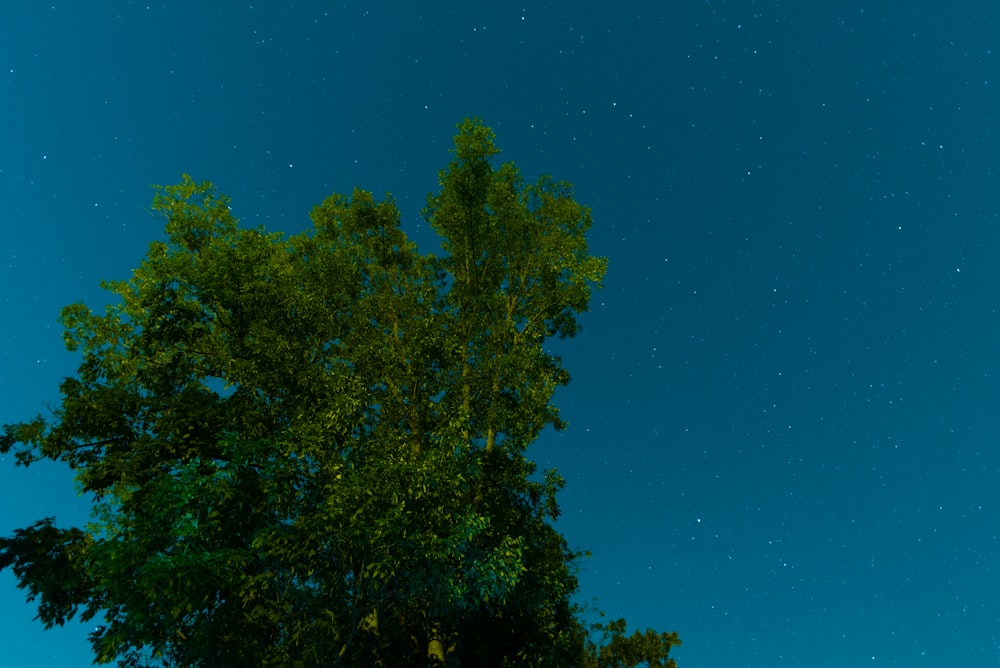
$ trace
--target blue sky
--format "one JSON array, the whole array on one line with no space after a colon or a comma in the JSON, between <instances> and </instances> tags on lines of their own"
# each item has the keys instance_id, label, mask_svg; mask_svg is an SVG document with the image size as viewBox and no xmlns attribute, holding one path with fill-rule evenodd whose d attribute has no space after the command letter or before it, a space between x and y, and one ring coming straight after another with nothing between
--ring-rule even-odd
<instances>
[{"instance_id":1,"label":"blue sky","mask_svg":"<svg viewBox=\"0 0 1000 668\"><path fill-rule=\"evenodd\" d=\"M314 203L355 186L396 196L409 234L428 252L437 244L418 216L462 116L479 115L496 131L499 145L529 178L548 172L575 184L578 198L593 208L592 250L609 258L609 274L577 339L558 346L574 381L556 396L571 429L542 437L531 454L568 477L560 526L573 544L593 551L581 574L583 597L637 626L679 631L685 644L675 652L681 667L995 665L1000 662L998 339L1000 284L997 169L997 11L982 3L810 2L420 2L9 3L0 9L0 207L1 230L0 423L26 419L58 400L57 383L74 370L75 359L63 350L56 314L68 302L105 303L99 280L127 277L162 230L148 211L153 184L177 183L182 173L216 182L246 224L297 233ZM0 639L11 666L89 666L84 626L42 632L9 573L0 575ZM15 469L10 456L0 462L0 533L51 514L63 525L86 522L87 507L59 466Z\"/></svg>"}]
</instances>

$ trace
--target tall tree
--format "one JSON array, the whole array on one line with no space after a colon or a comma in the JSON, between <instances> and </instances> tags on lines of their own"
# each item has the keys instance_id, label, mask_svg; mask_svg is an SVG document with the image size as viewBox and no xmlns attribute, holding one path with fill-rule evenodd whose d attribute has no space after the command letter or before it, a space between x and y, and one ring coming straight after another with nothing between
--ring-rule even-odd
<instances>
[{"instance_id":1,"label":"tall tree","mask_svg":"<svg viewBox=\"0 0 1000 668\"><path fill-rule=\"evenodd\" d=\"M212 184L189 179L159 190L152 206L166 221L166 242L155 242L131 279L104 284L119 300L99 314L78 303L63 310L66 345L83 356L77 374L62 383L62 402L53 415L3 427L0 452L15 451L20 465L47 458L67 463L95 502L93 523L64 530L47 517L0 540L0 568L11 567L48 627L79 616L101 620L91 638L97 662L131 666L320 666L335 665L598 666L673 665L667 656L676 634L625 635L624 621L590 627L571 599L577 588L574 553L554 527L563 480L552 470L538 476L525 451L547 425L563 428L551 396L569 375L543 344L552 337L572 337L607 264L587 251L590 211L575 201L570 185L545 177L527 186L513 163L494 167L494 135L479 120L460 125L452 160L422 214L443 239L443 256L421 255L400 228L400 215L392 199L377 201L366 191L331 196L312 211L312 229L294 236L242 228Z\"/></svg>"}]
</instances>

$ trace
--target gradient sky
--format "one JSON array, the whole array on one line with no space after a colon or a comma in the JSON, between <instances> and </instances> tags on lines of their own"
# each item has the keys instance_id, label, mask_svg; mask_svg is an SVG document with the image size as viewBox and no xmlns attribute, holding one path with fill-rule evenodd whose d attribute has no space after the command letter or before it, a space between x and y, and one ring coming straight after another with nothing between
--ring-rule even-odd
<instances>
[{"instance_id":1,"label":"gradient sky","mask_svg":"<svg viewBox=\"0 0 1000 668\"><path fill-rule=\"evenodd\" d=\"M546 172L570 181L593 212L592 250L609 258L609 273L578 338L557 346L574 379L556 398L571 429L545 435L529 453L568 478L559 526L573 545L594 552L581 571L582 597L637 626L679 631L684 643L675 655L681 667L1000 666L1000 376L1000 193L998 189L1000 9L983 2L616 1L349 2L12 2L0 5L0 423L29 418L58 399L57 385L77 363L63 348L57 313L68 302L106 303L98 280L128 277L162 227L148 212L153 183L174 184L184 172L216 183L245 223L295 233L308 225L307 211L329 194L359 187L396 196L408 231L427 252L437 243L418 215L463 116L480 115L529 180ZM10 573L0 574L0 644L4 665L71 668L91 665L85 625L43 632ZM63 526L85 522L89 510L63 467L17 468L0 457L0 535L50 514Z\"/></svg>"}]
</instances>

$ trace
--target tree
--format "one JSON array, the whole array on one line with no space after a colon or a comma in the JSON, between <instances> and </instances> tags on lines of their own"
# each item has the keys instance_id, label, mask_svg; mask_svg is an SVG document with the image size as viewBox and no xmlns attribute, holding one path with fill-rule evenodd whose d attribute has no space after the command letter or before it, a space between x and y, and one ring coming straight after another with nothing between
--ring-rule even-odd
<instances>
[{"instance_id":1,"label":"tree","mask_svg":"<svg viewBox=\"0 0 1000 668\"><path fill-rule=\"evenodd\" d=\"M312 229L293 236L242 227L211 183L190 180L158 190L152 208L166 220L166 242L155 242L130 280L103 284L119 300L98 314L78 303L61 312L67 347L83 356L77 375L61 383L61 403L51 416L3 427L0 452L15 451L19 465L49 458L67 463L94 502L94 521L83 528L60 529L47 517L0 540L0 568L11 567L47 627L74 617L101 620L91 637L96 662L121 665L239 666L422 665L476 666L663 665L677 635L648 633L662 643L624 638L624 622L588 627L573 600L577 553L554 528L562 479L552 469L539 476L525 451L546 426L564 427L551 396L569 375L543 344L552 337L572 337L607 264L587 251L590 211L575 201L570 185L545 177L527 186L513 163L494 168L494 134L475 119L460 123L452 160L422 214L443 239L443 256L421 255L402 231L396 203L361 190L330 197L312 211Z\"/></svg>"}]
</instances>

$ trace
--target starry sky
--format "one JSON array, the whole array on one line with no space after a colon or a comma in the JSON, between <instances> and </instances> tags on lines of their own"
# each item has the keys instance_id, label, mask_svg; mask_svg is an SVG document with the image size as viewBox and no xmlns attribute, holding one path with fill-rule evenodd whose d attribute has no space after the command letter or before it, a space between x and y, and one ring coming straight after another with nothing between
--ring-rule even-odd
<instances>
[{"instance_id":1,"label":"starry sky","mask_svg":"<svg viewBox=\"0 0 1000 668\"><path fill-rule=\"evenodd\" d=\"M216 183L245 223L295 233L307 227L309 209L329 194L359 187L396 196L409 234L428 252L438 243L417 214L448 158L457 121L479 115L530 181L545 172L570 181L593 212L592 251L609 258L609 272L577 339L556 345L574 379L556 398L571 428L542 436L530 455L568 478L559 526L572 545L593 551L581 568L582 597L636 627L678 631L685 643L673 653L682 668L1000 665L1000 313L999 149L1000 9L981 2L643 0L280 2L56 2L4 2L0 8L0 423L30 418L58 400L58 382L75 371L76 359L63 349L57 311L68 302L107 303L98 280L128 277L162 229L149 212L153 184L175 184L184 172ZM0 574L0 641L6 665L45 668L91 665L83 624L43 632L10 573ZM89 509L60 465L15 468L10 455L0 461L0 534L50 514L64 526L85 523Z\"/></svg>"}]
</instances>

